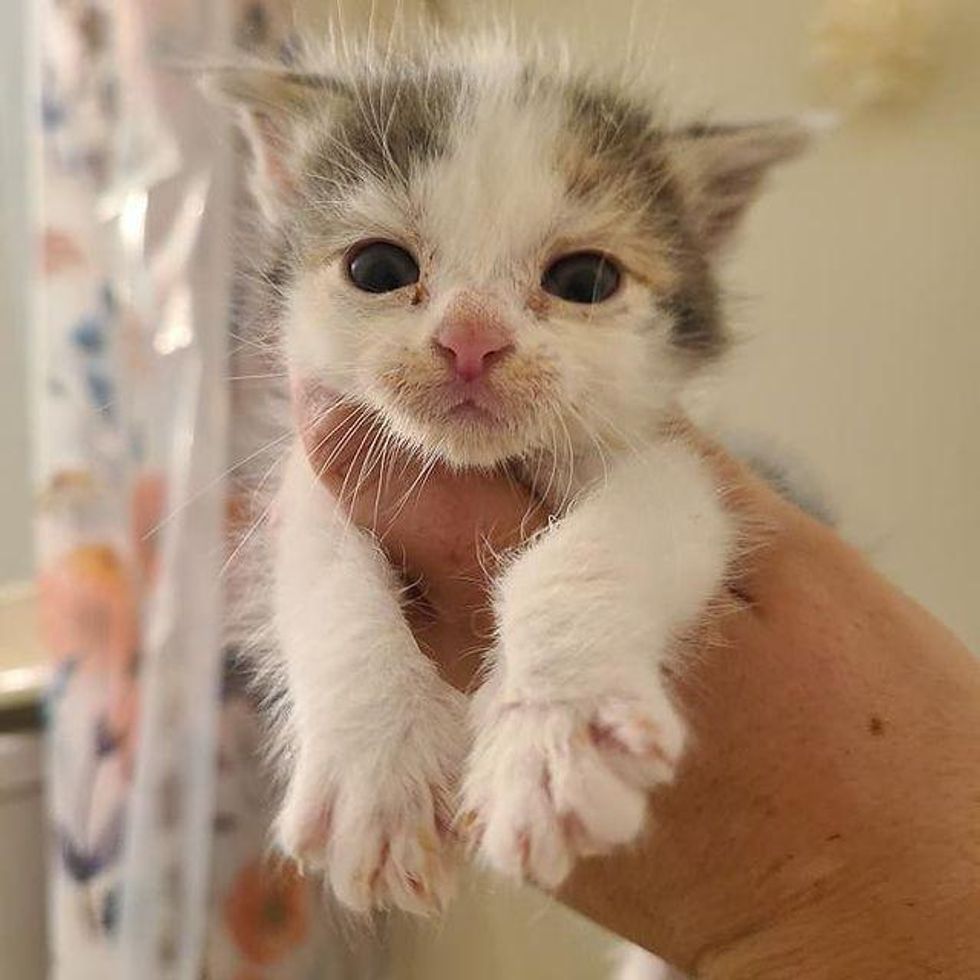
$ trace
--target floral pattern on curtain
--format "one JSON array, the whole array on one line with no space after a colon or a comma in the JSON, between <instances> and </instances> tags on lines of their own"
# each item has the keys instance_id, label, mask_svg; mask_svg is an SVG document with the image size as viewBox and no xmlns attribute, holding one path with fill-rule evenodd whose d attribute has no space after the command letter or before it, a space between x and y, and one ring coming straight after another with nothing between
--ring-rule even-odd
<instances>
[{"instance_id":1,"label":"floral pattern on curtain","mask_svg":"<svg viewBox=\"0 0 980 980\"><path fill-rule=\"evenodd\" d=\"M167 65L236 46L288 46L288 11L271 2L186 0L45 0L40 9L42 142L41 287L39 329L40 600L43 636L57 669L48 697L52 977L208 977L214 980L373 977L378 957L368 941L353 954L326 912L318 887L268 851L269 790L258 759L259 726L232 651L221 649L222 522L235 510L222 499L227 446L233 442L227 395L233 194L231 136L199 96L191 73Z\"/></svg>"}]
</instances>

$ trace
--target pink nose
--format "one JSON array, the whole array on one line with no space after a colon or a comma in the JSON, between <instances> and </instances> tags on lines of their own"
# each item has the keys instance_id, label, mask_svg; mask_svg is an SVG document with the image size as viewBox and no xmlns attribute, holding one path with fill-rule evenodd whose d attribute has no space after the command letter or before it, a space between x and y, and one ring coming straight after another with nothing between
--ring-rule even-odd
<instances>
[{"instance_id":1,"label":"pink nose","mask_svg":"<svg viewBox=\"0 0 980 980\"><path fill-rule=\"evenodd\" d=\"M505 328L490 320L464 318L451 320L443 325L435 336L435 345L449 360L458 379L467 382L477 380L495 363L502 359L514 349L511 337Z\"/></svg>"}]
</instances>

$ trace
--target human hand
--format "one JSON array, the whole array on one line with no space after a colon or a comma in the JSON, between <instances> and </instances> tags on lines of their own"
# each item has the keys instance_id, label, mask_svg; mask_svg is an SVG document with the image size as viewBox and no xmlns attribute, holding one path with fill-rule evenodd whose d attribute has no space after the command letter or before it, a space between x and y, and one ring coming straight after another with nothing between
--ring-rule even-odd
<instances>
[{"instance_id":1,"label":"human hand","mask_svg":"<svg viewBox=\"0 0 980 980\"><path fill-rule=\"evenodd\" d=\"M759 540L735 581L731 608L710 625L713 639L676 679L676 693L696 735L676 783L653 798L651 831L639 848L582 863L559 897L587 915L701 978L878 978L980 975L980 820L980 666L940 624L877 575L862 557L689 428L681 434L710 461L732 507ZM422 583L409 614L417 638L451 684L468 688L491 636L486 555L513 547L549 519L545 507L503 474L453 473L435 464L423 481L422 466L412 459L387 460L384 481L367 464L371 422L336 408L304 427L308 456L325 484L348 503L354 522L374 532L408 581Z\"/></svg>"}]
</instances>

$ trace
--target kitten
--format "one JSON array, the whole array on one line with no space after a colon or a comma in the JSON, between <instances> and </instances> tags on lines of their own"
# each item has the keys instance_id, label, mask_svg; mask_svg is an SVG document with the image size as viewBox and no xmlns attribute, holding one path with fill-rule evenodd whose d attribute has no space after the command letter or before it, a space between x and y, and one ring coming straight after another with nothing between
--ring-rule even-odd
<instances>
[{"instance_id":1,"label":"kitten","mask_svg":"<svg viewBox=\"0 0 980 980\"><path fill-rule=\"evenodd\" d=\"M454 857L449 828L465 813L485 861L500 871L550 888L559 885L581 855L602 853L636 840L644 825L648 791L672 779L687 740L686 726L665 684L663 668L675 662L675 641L721 590L735 547L735 528L701 459L685 445L664 435L665 416L686 385L724 353L727 340L715 264L770 167L800 151L806 135L795 125L669 127L648 98L517 52L503 41L431 42L423 56L340 52L282 67L219 71L214 84L236 105L253 152L253 186L265 219L270 262L268 309L292 383L322 386L377 414L388 440L461 468L507 465L549 498L560 517L508 562L494 583L495 643L484 684L470 701L449 687L417 647L401 610L402 583L369 536L351 527L342 507L318 484L297 439L284 465L273 532L275 662L287 692L282 738L290 772L275 832L283 850L322 873L339 900L355 910L395 906L421 913L440 908L451 891Z\"/></svg>"}]
</instances>

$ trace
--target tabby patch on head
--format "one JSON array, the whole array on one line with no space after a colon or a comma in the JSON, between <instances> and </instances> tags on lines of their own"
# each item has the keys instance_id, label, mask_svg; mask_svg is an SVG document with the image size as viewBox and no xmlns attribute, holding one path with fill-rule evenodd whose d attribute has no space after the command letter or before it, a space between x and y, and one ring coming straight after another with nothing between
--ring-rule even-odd
<instances>
[{"instance_id":1,"label":"tabby patch on head","mask_svg":"<svg viewBox=\"0 0 980 980\"><path fill-rule=\"evenodd\" d=\"M216 72L211 85L237 106L254 155L253 186L271 231L279 238L279 275L285 271L284 349L293 377L333 388L379 412L395 436L458 465L490 465L507 458L593 445L617 446L649 426L698 367L716 358L727 345L713 267L770 166L799 152L806 135L797 125L665 128L660 110L643 97L519 54L499 40L431 44L422 56L343 55L288 69L244 68Z\"/></svg>"}]
</instances>

